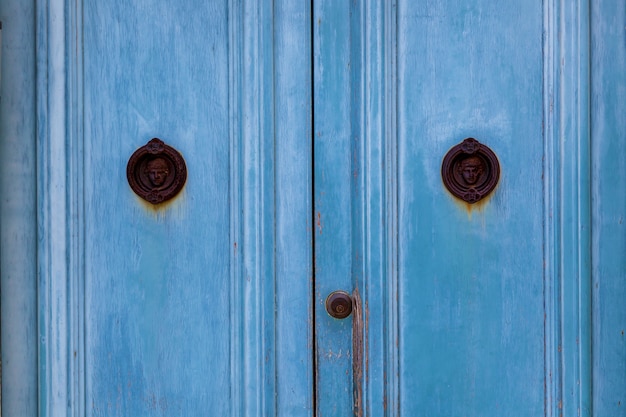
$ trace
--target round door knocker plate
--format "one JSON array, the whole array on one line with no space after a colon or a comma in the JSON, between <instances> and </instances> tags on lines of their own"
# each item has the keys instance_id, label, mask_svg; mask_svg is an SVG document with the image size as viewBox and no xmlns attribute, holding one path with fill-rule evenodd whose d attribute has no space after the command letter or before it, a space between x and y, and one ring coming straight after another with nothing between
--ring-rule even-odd
<instances>
[{"instance_id":1,"label":"round door knocker plate","mask_svg":"<svg viewBox=\"0 0 626 417\"><path fill-rule=\"evenodd\" d=\"M498 182L500 174L500 168L498 160L495 154L490 148L473 138L467 138L461 143L453 147L444 157L441 172L443 181L447 189L455 196L471 204L478 202L494 190Z\"/></svg>"},{"instance_id":2,"label":"round door knocker plate","mask_svg":"<svg viewBox=\"0 0 626 417\"><path fill-rule=\"evenodd\" d=\"M180 153L157 138L153 138L145 145L135 151L132 155L127 165L127 178L130 186L135 193L145 200L155 205L173 198L184 186L187 176L186 164Z\"/></svg>"}]
</instances>

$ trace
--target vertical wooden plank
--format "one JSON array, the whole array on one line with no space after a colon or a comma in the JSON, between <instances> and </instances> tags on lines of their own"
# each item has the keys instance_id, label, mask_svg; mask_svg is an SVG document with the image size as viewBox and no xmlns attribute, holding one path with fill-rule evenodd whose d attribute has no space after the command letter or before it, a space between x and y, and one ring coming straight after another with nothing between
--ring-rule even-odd
<instances>
[{"instance_id":1,"label":"vertical wooden plank","mask_svg":"<svg viewBox=\"0 0 626 417\"><path fill-rule=\"evenodd\" d=\"M314 414L313 367L313 265L312 248L313 224L311 216L312 200L312 135L311 14L310 3L304 4L287 0L274 1L274 61L275 75L274 84L275 138L274 149L276 157L275 176L275 212L276 272L275 276L276 300L275 312L276 324L275 344L277 416L292 417L306 417Z\"/></svg>"},{"instance_id":2,"label":"vertical wooden plank","mask_svg":"<svg viewBox=\"0 0 626 417\"><path fill-rule=\"evenodd\" d=\"M87 415L161 415L166 413L195 414L210 401L216 412L228 414L227 388L216 389L207 376L227 387L228 346L230 338L216 312L227 310L228 300L226 296L229 246L226 202L228 149L227 118L226 103L225 7L223 2L194 8L192 3L134 2L121 1L116 3L85 2L84 18L85 136L85 204L85 339ZM142 201L130 191L124 177L125 165L133 151L152 137L159 137L180 150L187 162L189 173L186 186L176 200L157 209ZM191 34L206 27L204 43L200 46ZM208 131L222 140L206 141ZM214 88L216 80L223 81L224 89ZM221 65L211 65L211 58L219 60Z\"/></svg>"},{"instance_id":3,"label":"vertical wooden plank","mask_svg":"<svg viewBox=\"0 0 626 417\"><path fill-rule=\"evenodd\" d=\"M397 377L397 275L395 271L396 243L396 177L397 161L395 127L395 6L392 2L367 1L342 4L334 2L320 2L316 4L314 18L314 72L315 109L314 136L316 251L316 274L317 408L319 415L336 415L340 413L352 413L356 415L389 415L397 411L398 382ZM328 317L323 304L326 296L336 289L352 290L356 306L352 317L341 322ZM343 349L351 349L349 358L335 354Z\"/></svg>"},{"instance_id":4,"label":"vertical wooden plank","mask_svg":"<svg viewBox=\"0 0 626 417\"><path fill-rule=\"evenodd\" d=\"M231 368L240 370L231 374L231 389L233 401L231 412L233 416L276 415L275 348L275 239L274 228L275 199L274 100L273 37L274 23L271 3L229 2L229 26L230 38L233 42L229 49L231 92L231 121L238 125L231 133L231 199L230 216L233 226L240 229L231 236L234 256L233 261L232 285L236 286L231 299L231 316L235 320L231 329L234 354L231 358Z\"/></svg>"},{"instance_id":5,"label":"vertical wooden plank","mask_svg":"<svg viewBox=\"0 0 626 417\"><path fill-rule=\"evenodd\" d=\"M591 2L591 104L592 182L591 194L593 205L592 249L593 270L593 356L593 416L623 415L626 403L626 310L624 303L626 296L626 232L624 222L626 215L626 85L626 7L625 2L603 0Z\"/></svg>"},{"instance_id":6,"label":"vertical wooden plank","mask_svg":"<svg viewBox=\"0 0 626 417\"><path fill-rule=\"evenodd\" d=\"M398 2L398 109L399 169L398 201L400 400L401 415L417 416L496 415L500 416L539 415L544 412L543 178L542 6L536 2L513 1L503 6L489 1L450 1ZM498 187L487 200L471 206L450 196L441 181L441 161L448 150L467 137L475 137L497 153L502 170Z\"/></svg>"},{"instance_id":7,"label":"vertical wooden plank","mask_svg":"<svg viewBox=\"0 0 626 417\"><path fill-rule=\"evenodd\" d=\"M83 23L83 0L66 0L65 6L66 20L66 40L67 50L71 52L66 55L67 67L66 75L67 79L66 98L68 113L66 119L67 126L65 136L67 145L65 149L68 154L67 179L68 177L67 208L69 251L67 258L68 266L68 322L69 334L67 335L69 348L68 385L68 414L77 417L86 416L86 407L85 316L85 262L84 185L84 106Z\"/></svg>"},{"instance_id":8,"label":"vertical wooden plank","mask_svg":"<svg viewBox=\"0 0 626 417\"><path fill-rule=\"evenodd\" d=\"M1 301L2 411L5 416L34 417L38 415L37 398L37 312L36 248L37 244L36 201L36 111L35 88L36 84L35 59L35 1L8 0L0 2L0 19L2 23L2 78L0 108L0 208L0 255Z\"/></svg>"},{"instance_id":9,"label":"vertical wooden plank","mask_svg":"<svg viewBox=\"0 0 626 417\"><path fill-rule=\"evenodd\" d=\"M243 319L240 306L243 301L242 288L243 262L241 244L243 237L242 191L240 186L243 181L241 177L243 173L242 164L243 153L242 136L243 75L243 5L241 1L234 0L228 3L228 41L229 47L228 51L229 127L229 206L229 230L232 247L230 259L229 313L230 335L229 351L230 383L230 416L243 415L244 386L239 382L243 380L244 368L243 363L243 347L240 342L242 338L243 328Z\"/></svg>"},{"instance_id":10,"label":"vertical wooden plank","mask_svg":"<svg viewBox=\"0 0 626 417\"><path fill-rule=\"evenodd\" d=\"M248 25L245 34L229 26L227 12L242 19L258 16L255 9L245 11L238 2L120 2L116 5L90 2L85 9L85 42L86 122L86 154L87 275L87 378L88 414L93 415L146 415L152 413L251 415L259 414L266 385L260 381L264 372L260 321L267 304L259 279L265 275L259 259L273 244L266 245L263 227L271 218L272 206L264 213L256 185L263 184L259 149L265 132L256 130L259 123L256 106L265 79L245 70L258 58L258 26ZM122 171L131 152L151 136L158 136L179 149L186 159L189 173L186 187L174 201L156 209L134 196L122 177L110 184L104 172L115 178L114 170ZM98 198L111 186L110 200ZM133 224L124 228L111 227L111 223ZM98 294L110 294L105 303ZM117 244L105 247L103 239ZM98 96L92 86L99 84Z\"/></svg>"},{"instance_id":11,"label":"vertical wooden plank","mask_svg":"<svg viewBox=\"0 0 626 417\"><path fill-rule=\"evenodd\" d=\"M81 364L83 357L78 335L83 312L80 285L82 277L82 244L79 212L82 201L78 196L82 171L81 166L82 136L68 126L81 118L77 109L79 100L76 59L77 39L74 35L78 33L75 18L78 3L69 4L62 0L52 1L37 1L36 29L37 33L37 181L38 205L37 209L38 233L37 261L38 265L38 362L39 366L38 405L40 415L83 415Z\"/></svg>"},{"instance_id":12,"label":"vertical wooden plank","mask_svg":"<svg viewBox=\"0 0 626 417\"><path fill-rule=\"evenodd\" d=\"M544 257L546 261L544 268L544 287L545 313L546 317L544 330L545 352L544 379L546 383L544 403L546 416L559 416L562 405L562 391L561 376L560 347L561 340L560 333L560 283L555 277L558 269L556 262L559 246L547 242L558 242L556 226L558 219L552 216L553 207L558 203L557 182L553 181L557 172L555 160L557 153L557 139L558 133L555 128L555 112L553 106L556 100L555 89L558 84L558 74L555 68L559 65L558 42L558 16L556 8L556 2L544 2L543 15L543 21L545 34L544 43L543 73L544 117L545 124L544 131L544 153L546 157L544 164L544 242Z\"/></svg>"},{"instance_id":13,"label":"vertical wooden plank","mask_svg":"<svg viewBox=\"0 0 626 417\"><path fill-rule=\"evenodd\" d=\"M398 330L397 275L396 270L397 244L397 138L395 126L396 94L396 8L394 2L365 1L352 4L351 23L352 50L351 69L353 120L351 129L354 140L355 165L351 198L353 202L352 221L355 238L353 262L354 279L361 300L363 327L353 329L353 338L361 340L364 360L354 365L355 392L354 415L389 416L398 414L398 355L397 346Z\"/></svg>"},{"instance_id":14,"label":"vertical wooden plank","mask_svg":"<svg viewBox=\"0 0 626 417\"><path fill-rule=\"evenodd\" d=\"M544 24L546 36L544 43L544 110L545 160L544 167L545 235L544 256L546 260L545 270L546 328L546 414L551 416L570 415L591 416L591 186L590 163L591 159L590 114L589 21L589 2L583 0L574 2L549 1L544 3Z\"/></svg>"},{"instance_id":15,"label":"vertical wooden plank","mask_svg":"<svg viewBox=\"0 0 626 417\"><path fill-rule=\"evenodd\" d=\"M271 415L300 416L310 415L313 401L311 299L312 252L310 215L311 205L311 98L310 55L310 11L295 4L263 2L259 3L231 1L229 5L229 59L231 130L231 231L233 250L231 278L231 316L233 321L231 331L231 415ZM303 64L307 70L293 66L294 61Z\"/></svg>"},{"instance_id":16,"label":"vertical wooden plank","mask_svg":"<svg viewBox=\"0 0 626 417\"><path fill-rule=\"evenodd\" d=\"M589 249L591 242L591 186L590 163L591 156L590 115L590 40L589 35L590 1L582 0L568 4L564 2L561 12L562 25L560 35L563 40L560 51L561 80L559 115L561 123L559 135L561 193L560 197L561 213L560 235L561 253L559 277L561 284L562 317L561 338L563 394L563 415L591 416L591 253Z\"/></svg>"},{"instance_id":17,"label":"vertical wooden plank","mask_svg":"<svg viewBox=\"0 0 626 417\"><path fill-rule=\"evenodd\" d=\"M354 230L352 177L355 173L357 152L355 145L360 139L351 127L359 121L355 117L352 100L353 88L358 88L358 81L352 79L351 62L353 48L359 47L351 43L351 2L320 1L313 4L313 54L314 118L313 122L314 182L314 232L315 292L314 296L315 324L316 412L317 416L350 415L353 411L352 361L354 353L352 349L352 317L341 320L333 318L326 313L325 302L328 295L335 290L342 290L351 293L354 287L354 275L353 266L356 246L360 242L355 239Z\"/></svg>"},{"instance_id":18,"label":"vertical wooden plank","mask_svg":"<svg viewBox=\"0 0 626 417\"><path fill-rule=\"evenodd\" d=\"M383 398L383 410L379 414L387 417L400 416L400 360L401 354L398 348L400 335L399 324L399 272L398 268L399 254L399 204L398 197L399 189L398 164L399 160L398 127L398 47L397 40L398 10L396 2L385 2L384 17L384 73L385 83L384 104L385 108L384 117L384 131L385 139L384 148L385 156L383 162L386 171L384 181L385 214L384 249L384 254L386 261L383 284L386 297L386 312L383 327L386 333L384 366L385 378L385 394Z\"/></svg>"},{"instance_id":19,"label":"vertical wooden plank","mask_svg":"<svg viewBox=\"0 0 626 417\"><path fill-rule=\"evenodd\" d=\"M241 368L243 382L236 371L231 377L233 397L243 399L240 408L234 401L232 415L310 415L313 400L312 377L311 277L312 273L310 212L311 208L311 94L310 59L310 11L300 5L281 2L232 2L229 9L231 49L231 117L235 124L231 134L233 156L231 198L239 203L231 206L231 220L240 230L234 234L235 265L241 269L232 276L240 287L234 293L231 310L234 317L243 312L233 327L233 338L242 337L242 345L234 356L233 369ZM294 61L303 67L294 67Z\"/></svg>"}]
</instances>

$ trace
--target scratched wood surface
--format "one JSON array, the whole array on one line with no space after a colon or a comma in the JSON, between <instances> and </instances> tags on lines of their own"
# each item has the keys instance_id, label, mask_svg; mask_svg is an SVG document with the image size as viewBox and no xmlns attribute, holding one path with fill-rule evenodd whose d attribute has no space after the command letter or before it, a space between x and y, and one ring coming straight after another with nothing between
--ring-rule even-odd
<instances>
[{"instance_id":1,"label":"scratched wood surface","mask_svg":"<svg viewBox=\"0 0 626 417\"><path fill-rule=\"evenodd\" d=\"M516 1L504 7L492 2L359 2L349 5L316 1L314 16L315 161L317 401L319 416L352 410L357 415L595 415L616 414L625 388L624 368L623 309L615 307L624 290L623 241L620 232L624 191L620 184L624 168L619 99L624 84L623 7L609 0L598 4L580 0L567 6L553 0L539 5ZM457 201L443 189L439 172L442 157L449 148L471 135L494 149L503 168L500 183L492 197L474 207ZM340 323L328 318L321 304L330 291L350 287L358 296L365 320L359 326L357 316ZM341 338L351 325L353 340L362 339L365 359L352 348L352 363L339 353L348 347ZM352 404L343 396L352 384Z\"/></svg>"},{"instance_id":2,"label":"scratched wood surface","mask_svg":"<svg viewBox=\"0 0 626 417\"><path fill-rule=\"evenodd\" d=\"M626 5L613 0L558 2L434 1L290 2L117 0L108 2L51 0L35 1L3 0L0 4L2 27L2 84L0 92L2 411L6 416L339 416L606 416L621 415L626 401L626 280L624 219L626 203L625 49ZM182 152L189 170L187 186L176 199L155 209L134 195L125 181L125 165L132 152L156 135ZM498 188L485 202L470 207L446 193L438 173L445 151L470 135L491 147L500 159L502 174ZM335 289L353 293L357 305L353 316L339 321L326 314L323 301Z\"/></svg>"},{"instance_id":3,"label":"scratched wood surface","mask_svg":"<svg viewBox=\"0 0 626 417\"><path fill-rule=\"evenodd\" d=\"M240 343L241 309L231 305L242 305L238 274L232 272L231 258L239 239L231 240L230 219L241 200L230 204L229 91L228 13L225 2L167 2L149 1L89 2L84 3L85 93L85 344L86 414L94 416L153 415L193 415L206 408L217 414L229 415L232 368L241 372L241 360L230 360L241 352L233 343ZM158 137L181 152L188 166L188 182L178 198L156 209L135 196L123 178L129 155L151 137Z\"/></svg>"},{"instance_id":4,"label":"scratched wood surface","mask_svg":"<svg viewBox=\"0 0 626 417\"><path fill-rule=\"evenodd\" d=\"M505 7L490 1L475 0L470 2L442 1L436 3L398 2L398 140L400 148L398 170L398 222L400 411L413 416L490 416L541 415L544 411L544 345L543 161L542 4L537 2L513 1ZM499 160L502 171L497 189L485 200L471 206L453 197L443 188L440 171L441 161L447 150L469 136L492 148Z\"/></svg>"},{"instance_id":5,"label":"scratched wood surface","mask_svg":"<svg viewBox=\"0 0 626 417\"><path fill-rule=\"evenodd\" d=\"M85 179L86 243L85 247L86 405L87 415L308 415L312 403L310 337L310 297L310 184L309 79L306 70L309 53L298 44L307 44L309 14L286 3L247 3L219 1L149 1L85 2ZM139 144L156 135L180 151L188 163L188 181L180 196L155 210L132 194L121 175L128 157ZM276 115L273 108L278 105L298 112ZM285 71L297 60L305 71Z\"/></svg>"},{"instance_id":6,"label":"scratched wood surface","mask_svg":"<svg viewBox=\"0 0 626 417\"><path fill-rule=\"evenodd\" d=\"M624 303L626 295L626 233L624 219L626 215L626 113L626 45L626 3L617 1L603 0L591 4L590 68L591 74L590 96L592 145L591 149L592 197L592 274L593 360L592 365L593 375L592 416L622 415L626 404L626 310Z\"/></svg>"},{"instance_id":7,"label":"scratched wood surface","mask_svg":"<svg viewBox=\"0 0 626 417\"><path fill-rule=\"evenodd\" d=\"M311 299L311 117L309 12L288 2L192 1L175 2L122 0L109 2L81 1L2 2L2 20L9 19L12 88L3 87L12 106L3 108L3 155L9 164L32 174L21 179L14 199L2 206L3 252L3 272L3 358L7 358L3 372L16 380L3 391L3 410L8 415L32 416L309 415L312 408ZM133 194L126 181L126 164L133 151L155 136L182 152L188 167L187 185L173 201L154 208ZM24 236L24 244L13 245L14 236ZM23 224L24 234L10 232ZM294 72L293 62L305 68ZM6 320L16 320L12 331Z\"/></svg>"},{"instance_id":8,"label":"scratched wood surface","mask_svg":"<svg viewBox=\"0 0 626 417\"><path fill-rule=\"evenodd\" d=\"M0 319L2 366L1 402L3 415L35 416L37 411L37 265L36 261L37 245L37 184L35 177L37 162L35 103L36 77L34 56L35 44L35 32L32 23L35 18L35 2L1 1L0 6L0 18L2 22L1 47L0 128L0 192L2 196L0 202Z\"/></svg>"},{"instance_id":9,"label":"scratched wood surface","mask_svg":"<svg viewBox=\"0 0 626 417\"><path fill-rule=\"evenodd\" d=\"M330 317L326 311L325 300L332 291L341 290L351 293L354 287L353 268L355 249L359 242L352 221L359 219L353 213L352 198L353 194L352 181L354 170L354 145L351 127L353 120L352 92L357 88L351 77L350 11L352 7L349 2L320 1L314 3L313 18L314 84L314 171L315 271L315 290L314 299L315 317L316 411L318 416L349 415L353 410L352 366L354 355L352 348L352 317L341 320Z\"/></svg>"}]
</instances>

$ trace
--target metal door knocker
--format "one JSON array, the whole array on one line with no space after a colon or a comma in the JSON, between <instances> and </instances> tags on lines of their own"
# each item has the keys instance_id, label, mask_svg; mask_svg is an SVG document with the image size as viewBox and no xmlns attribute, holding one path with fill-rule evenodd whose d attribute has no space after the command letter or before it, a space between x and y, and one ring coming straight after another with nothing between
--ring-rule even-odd
<instances>
[{"instance_id":1,"label":"metal door knocker","mask_svg":"<svg viewBox=\"0 0 626 417\"><path fill-rule=\"evenodd\" d=\"M347 292L343 291L334 291L327 297L326 302L326 308L329 315L335 318L339 319L343 319L347 317L352 313L353 307L353 301L351 296Z\"/></svg>"},{"instance_id":2,"label":"metal door knocker","mask_svg":"<svg viewBox=\"0 0 626 417\"><path fill-rule=\"evenodd\" d=\"M478 202L494 190L499 180L500 170L498 159L493 151L473 138L467 138L461 143L453 147L444 157L441 172L443 181L447 189L455 196L471 204Z\"/></svg>"},{"instance_id":3,"label":"metal door knocker","mask_svg":"<svg viewBox=\"0 0 626 417\"><path fill-rule=\"evenodd\" d=\"M185 161L180 153L157 138L153 138L145 145L135 151L130 158L127 167L127 178L130 186L137 195L149 202L156 205L172 198L182 189L186 181L187 173Z\"/></svg>"}]
</instances>

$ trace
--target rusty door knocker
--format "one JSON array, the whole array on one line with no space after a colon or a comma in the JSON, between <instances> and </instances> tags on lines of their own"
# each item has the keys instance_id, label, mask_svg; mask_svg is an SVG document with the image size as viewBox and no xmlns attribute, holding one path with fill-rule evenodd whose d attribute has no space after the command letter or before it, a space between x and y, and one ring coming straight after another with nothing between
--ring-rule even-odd
<instances>
[{"instance_id":1,"label":"rusty door knocker","mask_svg":"<svg viewBox=\"0 0 626 417\"><path fill-rule=\"evenodd\" d=\"M137 195L149 202L156 205L172 198L182 189L186 181L187 171L185 162L180 153L157 138L153 138L145 145L136 150L131 156L127 165L127 178L130 186Z\"/></svg>"},{"instance_id":2,"label":"rusty door knocker","mask_svg":"<svg viewBox=\"0 0 626 417\"><path fill-rule=\"evenodd\" d=\"M478 202L494 190L498 182L500 174L500 168L498 160L495 154L490 148L473 138L467 138L461 143L450 149L443 159L441 173L443 181L447 189L455 196L471 204Z\"/></svg>"}]
</instances>

